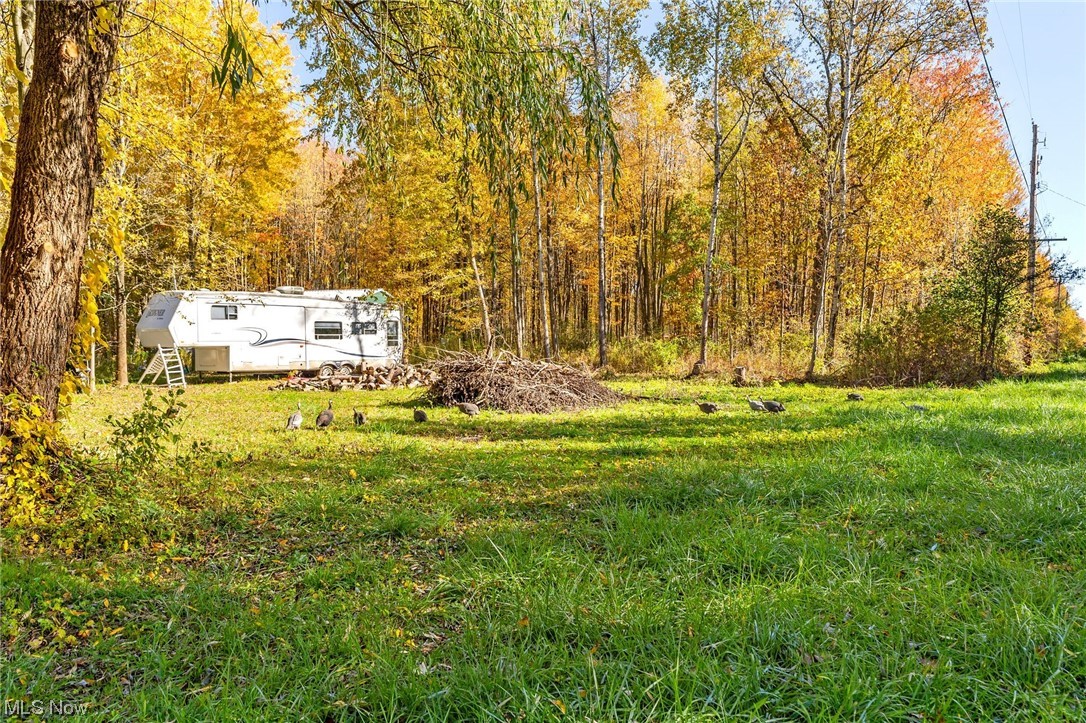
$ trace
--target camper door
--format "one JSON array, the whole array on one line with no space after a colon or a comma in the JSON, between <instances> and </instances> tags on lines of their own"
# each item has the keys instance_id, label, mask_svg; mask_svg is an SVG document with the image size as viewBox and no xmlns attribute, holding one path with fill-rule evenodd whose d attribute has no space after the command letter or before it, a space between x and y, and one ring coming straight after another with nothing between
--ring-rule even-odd
<instances>
[{"instance_id":1,"label":"camper door","mask_svg":"<svg viewBox=\"0 0 1086 723\"><path fill-rule=\"evenodd\" d=\"M366 365L371 366L378 362L382 352L378 345L380 339L379 332L379 324L373 316L372 312L351 310L350 333L348 345L357 362Z\"/></svg>"},{"instance_id":2,"label":"camper door","mask_svg":"<svg viewBox=\"0 0 1086 723\"><path fill-rule=\"evenodd\" d=\"M351 362L353 355L348 351L351 347L350 337L351 325L339 307L312 307L307 310L306 318L307 348L307 368L314 369L327 362L335 364Z\"/></svg>"},{"instance_id":3,"label":"camper door","mask_svg":"<svg viewBox=\"0 0 1086 723\"><path fill-rule=\"evenodd\" d=\"M400 363L403 358L403 350L402 327L399 314L393 313L388 313L384 315L384 326L385 354L390 364Z\"/></svg>"},{"instance_id":4,"label":"camper door","mask_svg":"<svg viewBox=\"0 0 1086 723\"><path fill-rule=\"evenodd\" d=\"M268 316L266 342L275 354L275 367L280 370L300 370L306 368L306 352L305 333L306 311L303 307L291 306L269 306L264 313Z\"/></svg>"}]
</instances>

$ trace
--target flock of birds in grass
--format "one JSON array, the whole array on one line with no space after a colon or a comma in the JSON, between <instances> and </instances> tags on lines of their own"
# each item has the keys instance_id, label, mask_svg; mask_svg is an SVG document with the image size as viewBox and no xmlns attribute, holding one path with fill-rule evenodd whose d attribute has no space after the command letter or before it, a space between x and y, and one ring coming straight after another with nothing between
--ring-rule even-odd
<instances>
[{"instance_id":1,"label":"flock of birds in grass","mask_svg":"<svg viewBox=\"0 0 1086 723\"><path fill-rule=\"evenodd\" d=\"M778 414L786 411L784 404L776 400L754 399L747 396L746 400L752 411ZM328 401L328 406L317 415L315 426L319 429L326 429L331 427L334 421L334 414L332 410L332 401ZM288 417L286 430L297 430L302 428L303 418L300 401L296 410ZM455 405L460 412L470 417L476 417L480 412L480 407L473 403L463 402ZM713 402L695 402L702 413L709 415L720 411L720 406ZM357 428L369 423L365 413L353 408L353 422ZM416 407L413 411L413 420L418 423L429 422L429 417L425 410ZM906 404L902 402L903 407L911 411L921 413L929 410L926 406L918 404ZM847 393L847 400L854 402L864 402L864 396L857 392Z\"/></svg>"},{"instance_id":2,"label":"flock of birds in grass","mask_svg":"<svg viewBox=\"0 0 1086 723\"><path fill-rule=\"evenodd\" d=\"M315 425L317 429L327 429L333 425L335 418L332 410L333 404L329 401L328 406L317 415ZM296 409L288 418L286 428L289 431L301 429L303 424L303 418L300 401L298 402ZM480 412L479 406L472 403L464 402L456 405L460 412L470 417L476 417ZM353 421L356 428L368 424L368 419L365 413L353 407ZM418 423L424 423L429 421L428 415L424 409L414 408L413 413L413 420Z\"/></svg>"}]
</instances>

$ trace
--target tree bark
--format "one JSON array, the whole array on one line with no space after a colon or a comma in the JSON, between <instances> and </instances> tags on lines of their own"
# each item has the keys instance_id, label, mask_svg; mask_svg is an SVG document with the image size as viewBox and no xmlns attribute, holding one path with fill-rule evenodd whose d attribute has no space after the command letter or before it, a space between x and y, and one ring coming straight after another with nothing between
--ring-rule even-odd
<instances>
[{"instance_id":1,"label":"tree bark","mask_svg":"<svg viewBox=\"0 0 1086 723\"><path fill-rule=\"evenodd\" d=\"M719 212L720 186L722 177L721 160L722 136L719 113L719 90L720 70L719 66L720 40L719 26L716 33L716 43L714 47L714 60L711 101L712 105L713 147L713 181L709 228L705 262L703 268L703 282L700 327L699 331L700 341L699 358L693 371L702 372L707 364L707 351L711 294L712 268L716 247L716 231Z\"/></svg>"},{"instance_id":2,"label":"tree bark","mask_svg":"<svg viewBox=\"0 0 1086 723\"><path fill-rule=\"evenodd\" d=\"M848 144L853 102L853 40L852 36L854 19L850 16L845 47L840 52L841 61L839 134L836 140L836 154L834 164L828 172L824 203L823 257L819 275L818 292L815 301L815 312L812 327L812 350L807 371L807 378L813 377L817 368L821 327L825 318L827 282L830 267L831 239L836 236L838 251L843 250L847 239L848 183L847 164ZM833 91L827 91L827 112ZM834 219L835 204L837 215Z\"/></svg>"},{"instance_id":3,"label":"tree bark","mask_svg":"<svg viewBox=\"0 0 1086 723\"><path fill-rule=\"evenodd\" d=\"M128 374L127 323L127 300L128 292L126 286L124 258L117 259L115 274L115 303L116 337L116 381L119 386L127 386L129 382Z\"/></svg>"},{"instance_id":4,"label":"tree bark","mask_svg":"<svg viewBox=\"0 0 1086 723\"><path fill-rule=\"evenodd\" d=\"M853 59L852 18L850 18L849 33L842 59L842 69L841 133L839 141L837 164L838 162L837 199L838 215L836 223L837 245L835 252L835 270L826 351L826 361L832 361L836 340L838 315L840 311L844 268L844 255L847 251L848 233L848 202L849 198L848 149L852 112L853 79L852 72Z\"/></svg>"},{"instance_id":5,"label":"tree bark","mask_svg":"<svg viewBox=\"0 0 1086 723\"><path fill-rule=\"evenodd\" d=\"M806 376L809 380L815 375L820 348L820 334L823 323L828 271L832 246L831 242L833 233L832 218L832 206L833 182L832 178L827 183L823 193L820 238L820 246L816 251L814 262L816 268L814 281L816 285L812 291L812 307L811 323L812 345Z\"/></svg>"},{"instance_id":6,"label":"tree bark","mask_svg":"<svg viewBox=\"0 0 1086 723\"><path fill-rule=\"evenodd\" d=\"M518 357L524 357L525 353L526 308L522 276L521 246L519 237L515 212L511 206L509 213L511 256L510 260L511 266L512 307L516 353Z\"/></svg>"},{"instance_id":7,"label":"tree bark","mask_svg":"<svg viewBox=\"0 0 1086 723\"><path fill-rule=\"evenodd\" d=\"M545 235L546 249L545 254L547 267L548 293L547 303L550 314L550 340L551 350L555 357L560 355L557 330L559 324L555 320L555 309L559 307L558 287L560 286L558 256L554 242L554 203L553 198L547 202L546 217L546 231Z\"/></svg>"},{"instance_id":8,"label":"tree bark","mask_svg":"<svg viewBox=\"0 0 1086 723\"><path fill-rule=\"evenodd\" d=\"M549 308L549 289L546 259L544 251L544 243L542 217L542 196L538 155L534 145L532 150L534 206L537 247L537 273L538 277L541 332L544 359L550 359L553 355L551 340L551 324Z\"/></svg>"},{"instance_id":9,"label":"tree bark","mask_svg":"<svg viewBox=\"0 0 1086 723\"><path fill-rule=\"evenodd\" d=\"M835 354L838 326L843 305L843 297L845 266L845 257L846 251L839 244L834 253L834 272L829 301L829 308L824 358L828 363L833 361Z\"/></svg>"},{"instance_id":10,"label":"tree bark","mask_svg":"<svg viewBox=\"0 0 1086 723\"><path fill-rule=\"evenodd\" d=\"M636 303L637 331L646 336L650 333L649 308L650 271L649 266L649 242L645 237L647 218L647 164L645 158L645 150L648 144L647 132L646 137L639 140L639 163L641 167L640 199L636 243L637 293Z\"/></svg>"},{"instance_id":11,"label":"tree bark","mask_svg":"<svg viewBox=\"0 0 1086 723\"><path fill-rule=\"evenodd\" d=\"M487 301L483 283L475 253L473 235L470 230L466 232L468 244L468 250L478 295L480 299L483 331L487 357L492 356L494 351L494 340Z\"/></svg>"},{"instance_id":12,"label":"tree bark","mask_svg":"<svg viewBox=\"0 0 1086 723\"><path fill-rule=\"evenodd\" d=\"M12 10L12 20L14 60L18 70L22 73L22 77L17 78L17 95L20 110L24 101L27 90L28 79L32 77L33 63L33 45L31 41L35 33L36 0L15 0L14 6Z\"/></svg>"},{"instance_id":13,"label":"tree bark","mask_svg":"<svg viewBox=\"0 0 1086 723\"><path fill-rule=\"evenodd\" d=\"M34 71L21 112L9 225L0 257L0 392L40 397L48 418L55 417L78 307L79 277L93 209L94 188L102 169L97 132L98 111L117 47L120 20L128 0L101 3L90 0L55 1L38 4L34 44ZM110 11L106 30L101 29L96 9Z\"/></svg>"},{"instance_id":14,"label":"tree bark","mask_svg":"<svg viewBox=\"0 0 1086 723\"><path fill-rule=\"evenodd\" d=\"M597 153L597 249L598 271L598 299L597 330L598 352L598 366L603 367L608 364L607 335L608 329L608 301L606 279L605 200L604 168L605 156L602 138Z\"/></svg>"}]
</instances>

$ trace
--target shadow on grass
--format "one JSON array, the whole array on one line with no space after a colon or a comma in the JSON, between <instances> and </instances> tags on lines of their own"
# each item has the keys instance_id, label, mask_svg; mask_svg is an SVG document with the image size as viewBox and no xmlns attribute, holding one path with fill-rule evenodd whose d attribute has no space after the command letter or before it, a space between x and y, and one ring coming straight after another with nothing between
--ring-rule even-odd
<instances>
[{"instance_id":1,"label":"shadow on grass","mask_svg":"<svg viewBox=\"0 0 1086 723\"><path fill-rule=\"evenodd\" d=\"M1059 363L1051 365L1042 371L1026 371L1016 377L1012 378L1013 381L1054 383L1077 382L1086 382L1086 366L1081 363L1075 364L1067 364Z\"/></svg>"},{"instance_id":2,"label":"shadow on grass","mask_svg":"<svg viewBox=\"0 0 1086 723\"><path fill-rule=\"evenodd\" d=\"M665 514L710 513L723 502L751 509L813 517L818 525L840 517L869 522L877 528L897 526L929 544L939 532L998 527L1029 535L1047 518L1057 530L1067 530L1080 507L1067 498L1068 481L1081 466L1086 439L1084 426L1022 425L1023 411L979 408L921 415L896 409L850 406L776 416L733 414L630 418L605 415L557 421L543 417L495 416L479 421L385 424L380 432L348 430L329 435L329 440L352 440L331 454L311 451L312 457L294 456L287 476L281 459L258 460L245 468L255 496L283 529L324 530L334 523L349 525L363 538L382 537L382 528L397 528L394 510L418 510L424 539L434 528L429 519L445 519L436 527L454 537L482 522L539 522L560 527L601 506L656 509ZM1036 520L992 523L993 514L1015 521L1015 503L1033 508Z\"/></svg>"},{"instance_id":3,"label":"shadow on grass","mask_svg":"<svg viewBox=\"0 0 1086 723\"><path fill-rule=\"evenodd\" d=\"M1064 654L1085 647L1081 484L1086 427L1054 389L995 399L935 395L930 414L914 414L890 403L857 405L797 396L786 415L772 416L737 410L715 415L645 403L562 418L494 414L474 421L440 409L428 425L392 418L362 429L340 428L317 438L282 437L265 457L239 463L230 473L238 504L203 518L201 555L160 554L121 562L109 580L92 569L69 574L62 563L6 562L4 580L17 610L46 610L58 600L94 617L124 607L123 630L93 646L31 649L37 628L14 628L4 671L5 692L45 699L76 691L129 718L367 720L518 718L668 719L684 714L789 719L909 719L911 710L940 711L949 718L986 719L994 711L1017 711L1023 719L1080 719L1083 658ZM383 407L408 408L412 402L389 400Z\"/></svg>"}]
</instances>

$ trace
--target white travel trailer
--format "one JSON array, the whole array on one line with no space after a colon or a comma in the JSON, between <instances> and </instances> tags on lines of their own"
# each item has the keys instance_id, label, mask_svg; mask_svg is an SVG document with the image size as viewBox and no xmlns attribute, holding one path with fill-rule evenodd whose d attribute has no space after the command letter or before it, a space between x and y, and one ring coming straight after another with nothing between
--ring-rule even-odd
<instances>
[{"instance_id":1,"label":"white travel trailer","mask_svg":"<svg viewBox=\"0 0 1086 723\"><path fill-rule=\"evenodd\" d=\"M236 373L315 371L325 376L359 366L385 366L401 362L403 353L401 314L383 290L306 290L288 285L270 292L192 291L167 291L153 296L135 328L140 345L150 348L192 348L195 371Z\"/></svg>"}]
</instances>

